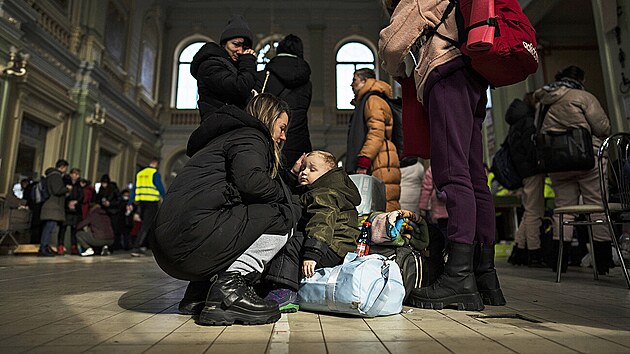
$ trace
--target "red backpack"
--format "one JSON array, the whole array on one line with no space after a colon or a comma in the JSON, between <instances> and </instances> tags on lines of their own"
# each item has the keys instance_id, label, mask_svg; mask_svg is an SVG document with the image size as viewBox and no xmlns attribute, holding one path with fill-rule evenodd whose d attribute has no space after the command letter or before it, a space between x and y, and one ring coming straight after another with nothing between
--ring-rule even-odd
<instances>
[{"instance_id":1,"label":"red backpack","mask_svg":"<svg viewBox=\"0 0 630 354\"><path fill-rule=\"evenodd\" d=\"M459 30L459 43L440 35L440 37L449 41L458 47L463 54L470 58L472 68L489 81L495 87L507 86L524 80L531 74L536 72L538 65L538 59L536 33L528 18L523 12L517 0L449 0L450 2L444 13L440 22L431 32L437 33L437 29L446 19L453 9L458 8L456 12L457 23ZM479 51L471 51L466 48L467 33L473 28L485 25L496 26L494 42L490 49ZM471 24L471 11L473 3L478 1L494 1L495 11L495 17L479 22Z\"/></svg>"}]
</instances>

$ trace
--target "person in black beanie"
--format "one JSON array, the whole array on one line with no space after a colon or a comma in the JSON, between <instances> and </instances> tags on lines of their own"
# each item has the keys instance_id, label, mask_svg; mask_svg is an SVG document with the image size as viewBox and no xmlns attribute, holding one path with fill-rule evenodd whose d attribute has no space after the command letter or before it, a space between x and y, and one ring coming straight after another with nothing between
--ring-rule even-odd
<instances>
[{"instance_id":1,"label":"person in black beanie","mask_svg":"<svg viewBox=\"0 0 630 354\"><path fill-rule=\"evenodd\" d=\"M191 64L191 74L197 81L199 98L198 105L202 122L207 117L212 114L223 105L232 104L240 108L244 109L251 96L251 92L255 85L256 59L253 48L253 35L244 18L240 15L235 15L229 20L220 37L219 43L211 42L206 43L195 55Z\"/></svg>"},{"instance_id":2,"label":"person in black beanie","mask_svg":"<svg viewBox=\"0 0 630 354\"><path fill-rule=\"evenodd\" d=\"M303 58L303 44L301 39L293 34L289 34L279 42L277 49L277 55L268 62L264 70L257 73L256 92L270 93L283 100L289 105L291 118L287 132L287 139L282 149L283 166L293 166L298 159L305 153L312 151L307 114L311 102L312 92L312 85L310 79L311 70L309 65Z\"/></svg>"}]
</instances>

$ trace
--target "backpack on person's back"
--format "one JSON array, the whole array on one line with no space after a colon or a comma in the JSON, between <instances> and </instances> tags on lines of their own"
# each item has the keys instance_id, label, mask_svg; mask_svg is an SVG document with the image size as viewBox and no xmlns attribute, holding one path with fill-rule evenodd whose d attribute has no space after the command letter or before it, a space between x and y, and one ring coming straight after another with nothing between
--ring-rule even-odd
<instances>
[{"instance_id":1,"label":"backpack on person's back","mask_svg":"<svg viewBox=\"0 0 630 354\"><path fill-rule=\"evenodd\" d=\"M391 98L385 94L381 92L375 91L369 91L365 96L365 102L367 102L367 96L375 95L385 100L389 107L392 113L392 135L391 139L392 143L396 146L397 152L400 160L402 157L404 147L403 138L402 115L402 98ZM367 125L366 130L367 132Z\"/></svg>"},{"instance_id":2,"label":"backpack on person's back","mask_svg":"<svg viewBox=\"0 0 630 354\"><path fill-rule=\"evenodd\" d=\"M36 204L40 204L45 202L50 196L48 189L47 179L45 176L41 176L40 180L35 184L31 190L31 198Z\"/></svg>"},{"instance_id":3,"label":"backpack on person's back","mask_svg":"<svg viewBox=\"0 0 630 354\"><path fill-rule=\"evenodd\" d=\"M539 63L537 51L536 33L528 18L523 12L517 0L487 0L483 1L461 0L449 0L449 4L444 12L440 21L435 27L418 37L414 46L419 48L434 34L447 41L459 49L465 56L469 58L471 67L478 73L490 82L491 86L498 87L514 84L524 80L531 74L535 73ZM481 26L494 27L494 37L491 46L483 48L475 48L466 44L470 31ZM458 40L444 36L437 31L454 10L458 29ZM489 18L473 23L473 12L484 6L494 7L494 17Z\"/></svg>"}]
</instances>

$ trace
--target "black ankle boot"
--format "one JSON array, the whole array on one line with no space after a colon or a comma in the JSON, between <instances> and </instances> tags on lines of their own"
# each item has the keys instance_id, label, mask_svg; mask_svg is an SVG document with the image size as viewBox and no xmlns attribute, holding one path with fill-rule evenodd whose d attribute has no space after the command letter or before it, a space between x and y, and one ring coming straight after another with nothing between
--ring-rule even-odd
<instances>
[{"instance_id":1,"label":"black ankle boot","mask_svg":"<svg viewBox=\"0 0 630 354\"><path fill-rule=\"evenodd\" d=\"M484 243L486 244L477 244L475 250L474 272L478 291L482 299L484 305L501 306L505 305L506 301L501 290L494 263L495 249L494 244Z\"/></svg>"},{"instance_id":2,"label":"black ankle boot","mask_svg":"<svg viewBox=\"0 0 630 354\"><path fill-rule=\"evenodd\" d=\"M186 315L198 315L202 310L205 304L205 300L206 300L211 283L210 281L191 281L187 287L183 298L180 302L178 308L180 313Z\"/></svg>"},{"instance_id":3,"label":"black ankle boot","mask_svg":"<svg viewBox=\"0 0 630 354\"><path fill-rule=\"evenodd\" d=\"M410 304L415 307L424 308L441 309L446 306L452 305L456 305L458 310L463 310L480 311L484 309L483 303L478 291L473 270L474 245L451 242L448 259L445 265L444 272L435 283L430 286L412 290L409 299Z\"/></svg>"},{"instance_id":4,"label":"black ankle boot","mask_svg":"<svg viewBox=\"0 0 630 354\"><path fill-rule=\"evenodd\" d=\"M594 241L594 255L595 261L599 275L604 275L608 273L610 268L613 263L611 243L610 241Z\"/></svg>"},{"instance_id":5,"label":"black ankle boot","mask_svg":"<svg viewBox=\"0 0 630 354\"><path fill-rule=\"evenodd\" d=\"M516 266L517 265L523 265L527 264L528 251L527 250L523 248L519 248L518 245L514 245L512 252L509 257L508 259L508 263L509 263Z\"/></svg>"},{"instance_id":6,"label":"black ankle boot","mask_svg":"<svg viewBox=\"0 0 630 354\"><path fill-rule=\"evenodd\" d=\"M529 267L536 268L541 268L546 267L544 251L540 248L539 249L533 250L528 250L528 259L527 263Z\"/></svg>"},{"instance_id":7,"label":"black ankle boot","mask_svg":"<svg viewBox=\"0 0 630 354\"><path fill-rule=\"evenodd\" d=\"M236 272L225 272L218 275L210 287L204 307L199 317L198 323L205 325L231 325L236 322L244 324L263 324L276 322L281 316L277 302L265 300L258 296L240 273Z\"/></svg>"}]
</instances>

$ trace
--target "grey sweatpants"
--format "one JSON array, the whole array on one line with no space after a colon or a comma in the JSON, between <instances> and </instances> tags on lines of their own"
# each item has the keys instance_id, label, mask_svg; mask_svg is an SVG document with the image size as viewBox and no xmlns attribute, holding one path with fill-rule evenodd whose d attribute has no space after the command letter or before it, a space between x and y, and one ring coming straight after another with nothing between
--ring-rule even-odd
<instances>
[{"instance_id":1,"label":"grey sweatpants","mask_svg":"<svg viewBox=\"0 0 630 354\"><path fill-rule=\"evenodd\" d=\"M234 263L226 271L237 271L243 275L246 275L253 272L262 273L266 265L285 245L288 239L289 234L281 235L262 234L242 255L238 257Z\"/></svg>"}]
</instances>

